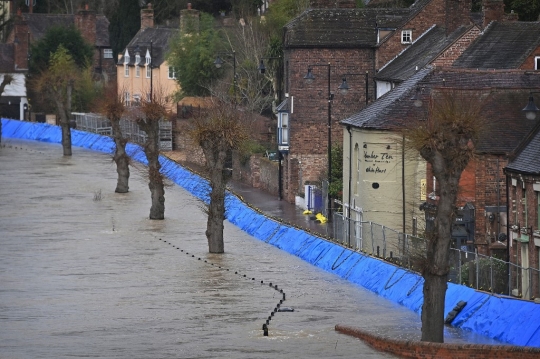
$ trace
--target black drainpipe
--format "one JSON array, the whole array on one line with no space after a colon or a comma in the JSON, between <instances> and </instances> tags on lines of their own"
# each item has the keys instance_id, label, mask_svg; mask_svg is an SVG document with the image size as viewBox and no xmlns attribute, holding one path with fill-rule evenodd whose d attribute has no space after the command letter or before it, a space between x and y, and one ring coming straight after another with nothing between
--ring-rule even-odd
<instances>
[{"instance_id":1,"label":"black drainpipe","mask_svg":"<svg viewBox=\"0 0 540 359\"><path fill-rule=\"evenodd\" d=\"M349 235L348 242L350 246L351 239L350 237L351 233L350 228L351 206L351 193L352 171L352 137L351 126L347 124L347 130L349 134L349 170L348 191L348 218L349 220L347 221L349 228L349 232L348 230Z\"/></svg>"}]
</instances>

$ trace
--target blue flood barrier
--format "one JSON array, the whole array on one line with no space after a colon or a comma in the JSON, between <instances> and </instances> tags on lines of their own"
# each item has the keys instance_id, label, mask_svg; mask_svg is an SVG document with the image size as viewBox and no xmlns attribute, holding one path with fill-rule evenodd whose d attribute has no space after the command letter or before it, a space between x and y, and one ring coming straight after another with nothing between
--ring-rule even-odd
<instances>
[{"instance_id":1,"label":"blue flood barrier","mask_svg":"<svg viewBox=\"0 0 540 359\"><path fill-rule=\"evenodd\" d=\"M226 199L226 218L232 223L256 238L271 244L324 270L365 288L387 299L400 304L420 314L423 300L423 278L415 273L325 240L317 236L267 217L249 206L233 194L228 193ZM540 347L540 304L480 292L462 285L448 283L445 306L445 317L461 299L468 303L452 322L453 326L478 333L506 343L523 346ZM61 143L60 127L44 124L2 119L3 137L24 139L56 143ZM163 172L173 181L201 200L208 201L209 185L207 180L187 170L164 156L160 156ZM72 130L72 145L112 154L114 150L114 141L109 137ZM129 143L126 149L129 155L141 163L146 163L146 158L140 146Z\"/></svg>"}]
</instances>

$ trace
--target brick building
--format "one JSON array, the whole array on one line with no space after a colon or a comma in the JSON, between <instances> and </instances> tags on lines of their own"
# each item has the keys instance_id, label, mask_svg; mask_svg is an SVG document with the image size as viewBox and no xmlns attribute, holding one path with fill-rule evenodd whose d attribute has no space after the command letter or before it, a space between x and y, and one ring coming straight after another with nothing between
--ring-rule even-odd
<instances>
[{"instance_id":1,"label":"brick building","mask_svg":"<svg viewBox=\"0 0 540 359\"><path fill-rule=\"evenodd\" d=\"M506 188L508 195L508 210L509 216L508 221L509 237L511 245L508 249L511 262L525 268L533 268L536 270L520 270L514 269L511 276L512 280L511 287L516 290L517 294L521 293L524 299L532 299L535 293L539 293L540 279L540 144L540 121L537 117L535 127L511 156L510 161L505 168L506 180Z\"/></svg>"},{"instance_id":2,"label":"brick building","mask_svg":"<svg viewBox=\"0 0 540 359\"><path fill-rule=\"evenodd\" d=\"M284 155L282 180L284 199L293 202L296 196L303 193L304 185L327 178L328 145L341 142L344 132L338 121L359 111L376 98L377 90L373 80L378 70L413 44L424 33L435 25L445 37L461 28L461 37L473 29L473 20L470 16L471 1L443 0L419 0L409 8L373 8L355 9L354 0L320 0L311 2L311 8L287 24L284 31L285 89L289 96L289 143L281 148ZM346 96L336 92L345 76L350 89ZM307 84L304 79L309 68L315 79L312 84Z\"/></svg>"},{"instance_id":3,"label":"brick building","mask_svg":"<svg viewBox=\"0 0 540 359\"><path fill-rule=\"evenodd\" d=\"M74 27L79 30L86 41L94 46L93 66L94 74L106 81L116 78L116 68L109 40L108 26L109 22L104 15L99 15L87 9L77 11L75 15L24 13L18 12L14 17L13 26L5 44L0 44L0 78L9 73L15 78L14 82L6 88L6 92L0 101L1 114L7 117L20 119L29 118L26 82L26 75L28 71L28 62L30 54L30 46L32 42L40 40L52 26Z\"/></svg>"}]
</instances>

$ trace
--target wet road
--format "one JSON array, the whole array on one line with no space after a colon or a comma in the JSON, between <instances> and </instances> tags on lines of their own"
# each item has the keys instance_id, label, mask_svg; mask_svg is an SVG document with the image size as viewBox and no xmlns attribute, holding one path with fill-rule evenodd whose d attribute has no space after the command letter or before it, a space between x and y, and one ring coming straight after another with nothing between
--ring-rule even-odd
<instances>
[{"instance_id":1,"label":"wet road","mask_svg":"<svg viewBox=\"0 0 540 359\"><path fill-rule=\"evenodd\" d=\"M4 139L0 148L0 358L295 358L391 358L388 354L378 353L358 340L334 332L335 324L353 325L392 337L419 339L420 321L416 314L308 264L297 258L249 236L227 222L225 226L225 255L209 255L204 234L206 221L199 202L174 184L166 188L166 220L149 221L150 196L142 170L132 169L129 194L115 194L116 170L110 156L77 148L71 158L63 158L60 145ZM264 337L261 327L281 297L280 293L268 286L270 281L286 292L285 306L295 308L293 313L276 313L269 325L269 337ZM492 342L487 339L458 331L448 331L447 342Z\"/></svg>"}]
</instances>

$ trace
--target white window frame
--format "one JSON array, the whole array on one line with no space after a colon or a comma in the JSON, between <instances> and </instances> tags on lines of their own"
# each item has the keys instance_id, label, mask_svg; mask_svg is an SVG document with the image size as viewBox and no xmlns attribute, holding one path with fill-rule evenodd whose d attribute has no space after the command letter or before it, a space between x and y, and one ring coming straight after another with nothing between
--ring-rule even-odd
<instances>
[{"instance_id":1,"label":"white window frame","mask_svg":"<svg viewBox=\"0 0 540 359\"><path fill-rule=\"evenodd\" d=\"M130 75L129 67L130 57L128 50L127 48L124 54L124 75L125 77L129 77Z\"/></svg>"},{"instance_id":2,"label":"white window frame","mask_svg":"<svg viewBox=\"0 0 540 359\"><path fill-rule=\"evenodd\" d=\"M124 92L124 102L126 106L130 106L131 102L130 93L128 92Z\"/></svg>"},{"instance_id":3,"label":"white window frame","mask_svg":"<svg viewBox=\"0 0 540 359\"><path fill-rule=\"evenodd\" d=\"M139 54L136 54L135 60L135 64L138 65L140 62L141 58Z\"/></svg>"},{"instance_id":4,"label":"white window frame","mask_svg":"<svg viewBox=\"0 0 540 359\"><path fill-rule=\"evenodd\" d=\"M124 64L124 73L125 77L129 77L130 75L129 66L128 64Z\"/></svg>"},{"instance_id":5,"label":"white window frame","mask_svg":"<svg viewBox=\"0 0 540 359\"><path fill-rule=\"evenodd\" d=\"M135 66L136 70L136 77L139 78L140 76L140 66L138 65Z\"/></svg>"},{"instance_id":6,"label":"white window frame","mask_svg":"<svg viewBox=\"0 0 540 359\"><path fill-rule=\"evenodd\" d=\"M150 78L151 76L151 67L148 63L146 66L146 78Z\"/></svg>"},{"instance_id":7,"label":"white window frame","mask_svg":"<svg viewBox=\"0 0 540 359\"><path fill-rule=\"evenodd\" d=\"M410 29L406 30L402 30L401 35L401 43L404 44L411 44L412 42L412 30L408 30Z\"/></svg>"},{"instance_id":8,"label":"white window frame","mask_svg":"<svg viewBox=\"0 0 540 359\"><path fill-rule=\"evenodd\" d=\"M103 58L113 58L113 50L111 49L104 49L103 52Z\"/></svg>"},{"instance_id":9,"label":"white window frame","mask_svg":"<svg viewBox=\"0 0 540 359\"><path fill-rule=\"evenodd\" d=\"M141 98L140 94L134 94L133 97L133 102L134 106L139 106L140 104Z\"/></svg>"},{"instance_id":10,"label":"white window frame","mask_svg":"<svg viewBox=\"0 0 540 359\"><path fill-rule=\"evenodd\" d=\"M540 70L540 56L536 56L534 60L534 64L535 70Z\"/></svg>"},{"instance_id":11,"label":"white window frame","mask_svg":"<svg viewBox=\"0 0 540 359\"><path fill-rule=\"evenodd\" d=\"M176 79L176 73L174 67L170 66L168 66L168 79Z\"/></svg>"}]
</instances>

